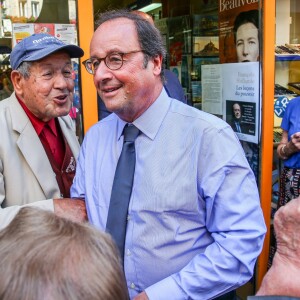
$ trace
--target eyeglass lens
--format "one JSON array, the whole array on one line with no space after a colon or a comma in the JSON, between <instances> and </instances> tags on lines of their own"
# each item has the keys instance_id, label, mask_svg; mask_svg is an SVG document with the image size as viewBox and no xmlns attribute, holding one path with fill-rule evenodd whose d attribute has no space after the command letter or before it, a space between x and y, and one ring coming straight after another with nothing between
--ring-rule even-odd
<instances>
[{"instance_id":1,"label":"eyeglass lens","mask_svg":"<svg viewBox=\"0 0 300 300\"><path fill-rule=\"evenodd\" d=\"M108 68L112 70L116 70L121 68L123 64L123 58L121 53L111 53L106 56L106 57L101 59L95 58L90 59L86 61L85 62L85 66L88 72L92 74L94 74L97 69L99 66L102 60L104 60L105 64Z\"/></svg>"}]
</instances>

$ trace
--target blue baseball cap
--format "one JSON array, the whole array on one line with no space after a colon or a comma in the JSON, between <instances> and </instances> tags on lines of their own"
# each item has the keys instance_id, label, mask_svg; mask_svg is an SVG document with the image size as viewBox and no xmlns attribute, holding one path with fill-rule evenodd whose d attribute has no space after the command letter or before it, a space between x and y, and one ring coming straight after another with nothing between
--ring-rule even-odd
<instances>
[{"instance_id":1,"label":"blue baseball cap","mask_svg":"<svg viewBox=\"0 0 300 300\"><path fill-rule=\"evenodd\" d=\"M75 45L70 44L66 44L60 40L53 36L48 34L41 33L39 34L34 34L30 36L25 38L19 43L14 47L10 55L10 63L13 70L15 70L19 67L22 62L27 61L36 61L41 59L57 51L62 50L66 51L70 56L72 58L78 58L84 56L84 51L79 47Z\"/></svg>"}]
</instances>

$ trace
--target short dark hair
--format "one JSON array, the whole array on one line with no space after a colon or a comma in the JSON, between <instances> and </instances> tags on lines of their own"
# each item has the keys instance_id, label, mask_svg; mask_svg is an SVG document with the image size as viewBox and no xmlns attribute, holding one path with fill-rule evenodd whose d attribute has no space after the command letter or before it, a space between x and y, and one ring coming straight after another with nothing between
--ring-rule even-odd
<instances>
[{"instance_id":1,"label":"short dark hair","mask_svg":"<svg viewBox=\"0 0 300 300\"><path fill-rule=\"evenodd\" d=\"M23 207L9 225L0 231L0 296L1 300L22 299L32 299L63 300L67 299L78 300L118 299L123 300L127 299L127 290L124 277L116 247L109 235L86 224L80 224L58 217L54 213L31 207Z\"/></svg>"},{"instance_id":2,"label":"short dark hair","mask_svg":"<svg viewBox=\"0 0 300 300\"><path fill-rule=\"evenodd\" d=\"M107 21L120 18L125 18L129 19L133 21L137 32L140 48L145 51L144 58L145 56L144 66L146 67L150 58L154 58L161 54L163 61L163 67L164 68L166 56L166 51L160 31L147 20L139 15L131 12L133 11L125 9L118 10L107 11L98 15L98 18L95 23L97 27L98 27ZM163 69L162 68L161 76L163 80Z\"/></svg>"},{"instance_id":3,"label":"short dark hair","mask_svg":"<svg viewBox=\"0 0 300 300\"><path fill-rule=\"evenodd\" d=\"M258 10L256 9L252 10L251 10L240 12L235 19L234 24L233 30L234 34L234 42L236 42L236 35L237 31L240 26L248 23L252 23L258 30L258 36L259 34L259 17Z\"/></svg>"}]
</instances>

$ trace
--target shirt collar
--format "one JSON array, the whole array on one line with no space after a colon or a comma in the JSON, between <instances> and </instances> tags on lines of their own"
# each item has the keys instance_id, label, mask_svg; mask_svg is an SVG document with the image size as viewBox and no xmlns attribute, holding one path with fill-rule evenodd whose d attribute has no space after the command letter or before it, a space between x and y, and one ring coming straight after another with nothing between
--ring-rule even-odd
<instances>
[{"instance_id":1,"label":"shirt collar","mask_svg":"<svg viewBox=\"0 0 300 300\"><path fill-rule=\"evenodd\" d=\"M168 96L164 88L163 88L158 98L154 102L140 117L136 119L133 123L140 131L148 137L153 140L155 137L168 111L170 106L171 100ZM121 136L124 128L124 126L128 123L118 118L118 140Z\"/></svg>"},{"instance_id":2,"label":"shirt collar","mask_svg":"<svg viewBox=\"0 0 300 300\"><path fill-rule=\"evenodd\" d=\"M39 136L47 123L48 125L55 136L57 136L57 131L54 118L47 122L45 122L36 117L27 107L23 101L16 95L16 97L18 100L21 106L25 112L33 126Z\"/></svg>"}]
</instances>

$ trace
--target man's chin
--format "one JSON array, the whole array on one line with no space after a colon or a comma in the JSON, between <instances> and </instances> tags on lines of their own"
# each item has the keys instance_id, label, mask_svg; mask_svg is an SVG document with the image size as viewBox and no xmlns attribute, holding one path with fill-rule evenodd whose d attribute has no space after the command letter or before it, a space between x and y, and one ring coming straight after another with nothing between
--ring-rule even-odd
<instances>
[{"instance_id":1,"label":"man's chin","mask_svg":"<svg viewBox=\"0 0 300 300\"><path fill-rule=\"evenodd\" d=\"M71 111L71 107L69 108L70 107L65 108L59 107L61 108L56 109L55 113L53 113L53 118L58 117L60 117L68 115Z\"/></svg>"}]
</instances>

